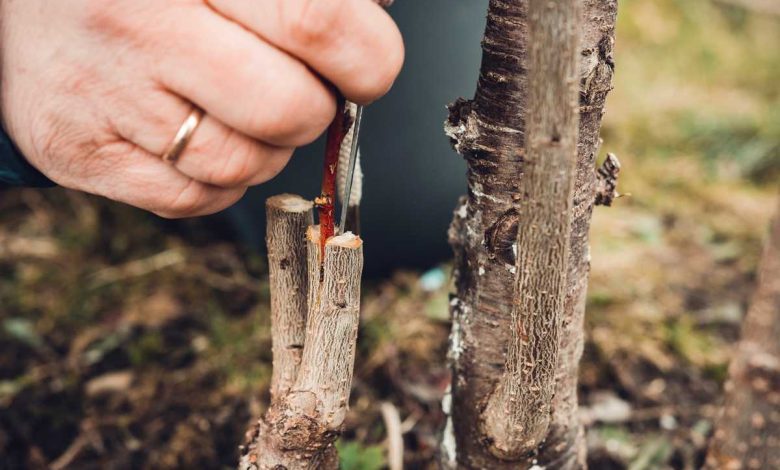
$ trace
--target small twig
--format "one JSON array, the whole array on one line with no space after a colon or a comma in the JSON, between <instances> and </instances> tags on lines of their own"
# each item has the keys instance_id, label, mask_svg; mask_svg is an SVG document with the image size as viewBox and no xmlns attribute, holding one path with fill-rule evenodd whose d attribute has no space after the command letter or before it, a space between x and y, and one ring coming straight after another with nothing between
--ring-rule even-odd
<instances>
[{"instance_id":1,"label":"small twig","mask_svg":"<svg viewBox=\"0 0 780 470\"><path fill-rule=\"evenodd\" d=\"M75 439L62 455L48 465L51 470L61 470L67 468L77 458L90 442L87 436L82 433L75 438Z\"/></svg>"},{"instance_id":2,"label":"small twig","mask_svg":"<svg viewBox=\"0 0 780 470\"><path fill-rule=\"evenodd\" d=\"M320 250L322 255L322 262L324 262L325 244L335 233L335 207L336 191L339 156L344 139L350 127L350 115L346 110L346 102L343 96L339 96L336 115L328 130L321 191L320 197L315 199L315 203L318 208L321 239L320 240Z\"/></svg>"},{"instance_id":3,"label":"small twig","mask_svg":"<svg viewBox=\"0 0 780 470\"><path fill-rule=\"evenodd\" d=\"M418 411L413 414L409 415L401 424L401 433L406 434L412 431L419 421L422 414Z\"/></svg>"},{"instance_id":4,"label":"small twig","mask_svg":"<svg viewBox=\"0 0 780 470\"><path fill-rule=\"evenodd\" d=\"M60 255L61 251L56 239L49 237L34 237L36 238L18 236L0 232L0 260L5 259L34 258L47 260L55 258Z\"/></svg>"},{"instance_id":5,"label":"small twig","mask_svg":"<svg viewBox=\"0 0 780 470\"><path fill-rule=\"evenodd\" d=\"M185 262L186 258L180 249L174 248L159 253L149 257L129 262L119 266L106 268L96 272L92 276L90 287L94 289L116 282L132 278L141 277L154 272Z\"/></svg>"},{"instance_id":6,"label":"small twig","mask_svg":"<svg viewBox=\"0 0 780 470\"><path fill-rule=\"evenodd\" d=\"M398 409L392 403L384 402L380 405L380 409L387 433L388 463L389 470L403 470L403 459L404 449L402 425Z\"/></svg>"},{"instance_id":7,"label":"small twig","mask_svg":"<svg viewBox=\"0 0 780 470\"><path fill-rule=\"evenodd\" d=\"M86 420L81 422L81 431L78 436L74 439L68 448L56 459L49 464L48 468L51 470L63 470L69 467L81 454L84 450L90 447L99 451L103 451L104 447L99 435L92 421Z\"/></svg>"}]
</instances>

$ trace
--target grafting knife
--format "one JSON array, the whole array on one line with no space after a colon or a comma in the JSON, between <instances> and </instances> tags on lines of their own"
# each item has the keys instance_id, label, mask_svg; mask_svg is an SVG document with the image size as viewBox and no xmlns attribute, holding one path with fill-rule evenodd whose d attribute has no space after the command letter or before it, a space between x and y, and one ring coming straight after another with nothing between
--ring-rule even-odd
<instances>
[{"instance_id":1,"label":"grafting knife","mask_svg":"<svg viewBox=\"0 0 780 470\"><path fill-rule=\"evenodd\" d=\"M363 109L363 105L357 105L355 119L352 132L352 139L350 153L343 198L342 202L341 213L339 228L339 233L345 233L347 216L351 193L355 174L358 151L358 144L360 128L362 119Z\"/></svg>"}]
</instances>

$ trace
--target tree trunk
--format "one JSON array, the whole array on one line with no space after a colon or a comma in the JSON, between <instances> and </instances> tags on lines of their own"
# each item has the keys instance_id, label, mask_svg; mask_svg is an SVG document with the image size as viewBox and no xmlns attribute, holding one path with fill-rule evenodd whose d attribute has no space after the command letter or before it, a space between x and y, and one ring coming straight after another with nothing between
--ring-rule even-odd
<instances>
[{"instance_id":1,"label":"tree trunk","mask_svg":"<svg viewBox=\"0 0 780 470\"><path fill-rule=\"evenodd\" d=\"M506 460L515 460L535 450L546 437L550 420L565 295L565 285L569 251L571 203L578 131L578 94L577 65L581 14L579 0L561 0L555 3L544 0L528 0L528 93L525 132L524 173L518 184L518 213L523 218L517 229L514 269L515 277L511 324L511 335L504 372L482 415L480 424L492 454Z\"/></svg>"},{"instance_id":2,"label":"tree trunk","mask_svg":"<svg viewBox=\"0 0 780 470\"><path fill-rule=\"evenodd\" d=\"M593 205L602 188L595 167L604 102L611 87L616 0L586 0L580 3L521 0L491 0L483 46L482 68L474 100L458 100L451 107L445 130L468 163L468 196L461 200L448 235L456 255L456 292L451 301L453 327L449 346L453 375L451 396L445 399L445 410L451 414L443 439L442 462L446 467L484 469L547 467L561 469L585 467L584 445L578 420L576 392L578 365L583 343L583 320L588 271L588 232ZM580 115L573 197L567 197L566 155L575 136L570 100L571 46L575 24L581 24L579 49ZM554 73L557 81L542 88L533 85L546 73ZM563 12L573 13L579 9L581 21L569 17L561 23ZM541 19L552 12L559 17L556 24ZM535 27L528 28L532 14Z\"/></svg>"},{"instance_id":3,"label":"tree trunk","mask_svg":"<svg viewBox=\"0 0 780 470\"><path fill-rule=\"evenodd\" d=\"M779 203L763 256L758 278L758 287L743 325L742 337L729 370L729 379L726 385L726 400L712 440L705 467L709 469L727 470L780 468L780 207Z\"/></svg>"}]
</instances>

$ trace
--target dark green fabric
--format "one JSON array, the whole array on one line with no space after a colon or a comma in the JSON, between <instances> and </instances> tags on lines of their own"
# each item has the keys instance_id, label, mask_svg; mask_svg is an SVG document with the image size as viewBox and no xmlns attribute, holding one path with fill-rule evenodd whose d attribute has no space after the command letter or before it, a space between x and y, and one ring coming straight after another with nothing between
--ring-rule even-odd
<instances>
[{"instance_id":1,"label":"dark green fabric","mask_svg":"<svg viewBox=\"0 0 780 470\"><path fill-rule=\"evenodd\" d=\"M31 165L16 147L6 133L4 129L0 128L0 187L15 186L40 187L51 187L56 185Z\"/></svg>"}]
</instances>

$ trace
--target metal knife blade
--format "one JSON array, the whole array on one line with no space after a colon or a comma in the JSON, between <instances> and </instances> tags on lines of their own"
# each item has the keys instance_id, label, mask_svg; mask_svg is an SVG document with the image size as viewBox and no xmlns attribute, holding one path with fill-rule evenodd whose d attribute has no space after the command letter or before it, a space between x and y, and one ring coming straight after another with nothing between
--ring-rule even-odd
<instances>
[{"instance_id":1,"label":"metal knife blade","mask_svg":"<svg viewBox=\"0 0 780 470\"><path fill-rule=\"evenodd\" d=\"M352 142L348 167L346 175L346 181L344 195L341 210L341 215L339 227L339 233L343 234L345 232L347 215L356 167L357 156L358 152L358 145L361 122L362 122L363 106L358 104L352 132Z\"/></svg>"}]
</instances>

